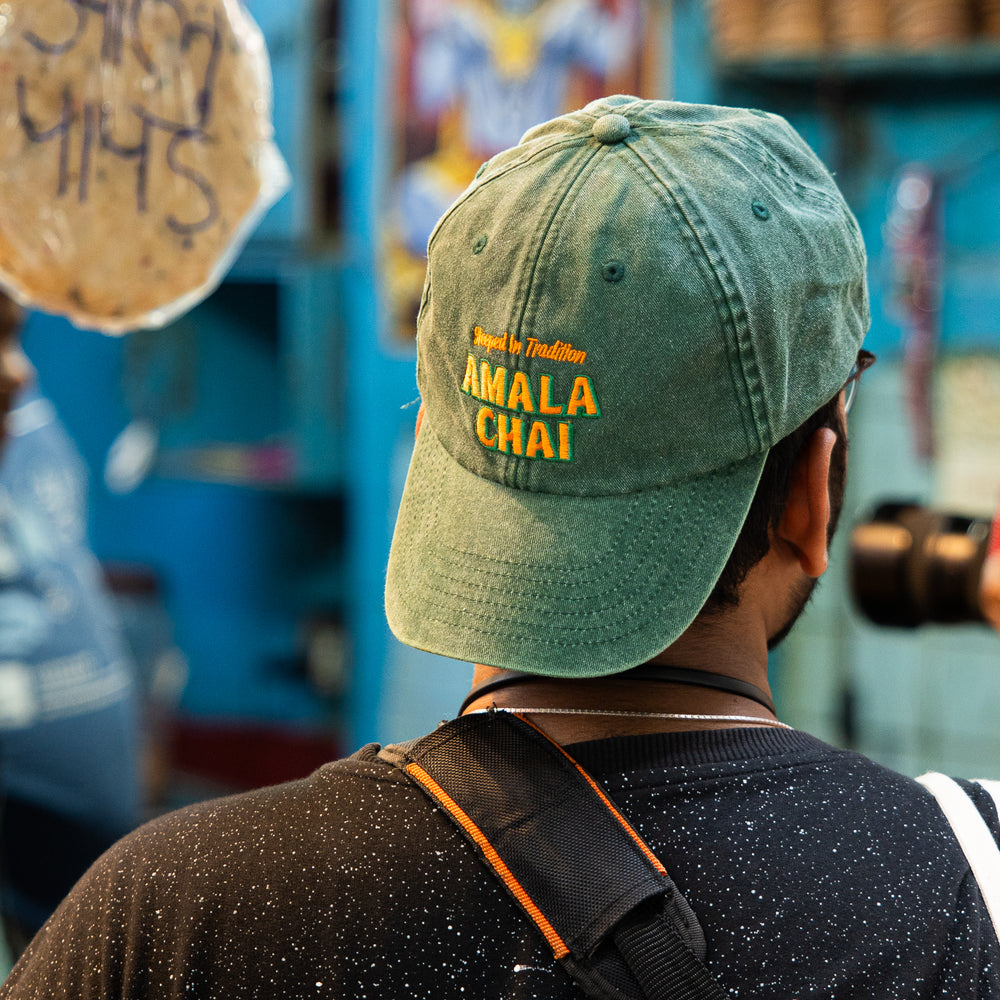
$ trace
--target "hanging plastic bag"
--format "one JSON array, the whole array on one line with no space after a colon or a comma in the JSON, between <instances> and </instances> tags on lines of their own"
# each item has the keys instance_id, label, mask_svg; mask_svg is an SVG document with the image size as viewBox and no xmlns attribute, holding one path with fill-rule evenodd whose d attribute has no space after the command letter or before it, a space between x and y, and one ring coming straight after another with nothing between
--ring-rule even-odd
<instances>
[{"instance_id":1,"label":"hanging plastic bag","mask_svg":"<svg viewBox=\"0 0 1000 1000\"><path fill-rule=\"evenodd\" d=\"M0 0L0 281L22 304L67 316L77 326L113 333L162 325L193 306L215 288L262 214L288 186L288 171L272 140L270 68L261 32L237 0Z\"/></svg>"}]
</instances>

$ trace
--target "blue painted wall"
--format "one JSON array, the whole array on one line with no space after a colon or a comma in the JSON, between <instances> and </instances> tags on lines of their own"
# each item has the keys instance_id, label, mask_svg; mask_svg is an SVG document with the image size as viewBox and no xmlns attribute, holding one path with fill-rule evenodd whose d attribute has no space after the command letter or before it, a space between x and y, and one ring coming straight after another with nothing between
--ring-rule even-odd
<instances>
[{"instance_id":1,"label":"blue painted wall","mask_svg":"<svg viewBox=\"0 0 1000 1000\"><path fill-rule=\"evenodd\" d=\"M883 54L845 60L768 60L737 72L716 62L709 26L708 5L700 0L676 0L672 97L677 99L758 107L785 115L832 169L860 224L868 249L873 322L866 343L881 359L865 380L849 430L852 442L848 497L830 569L804 619L773 660L778 706L783 718L836 743L849 743L891 766L914 774L930 768L994 777L1000 772L1000 744L993 719L1000 692L1000 641L983 626L925 627L915 631L876 628L860 618L848 596L847 537L851 523L868 515L875 501L903 497L932 506L944 495L963 512L990 515L997 497L959 496L948 479L957 471L953 455L940 453L930 461L915 457L901 362L908 327L894 300L893 260L883 233L899 171L909 163L923 163L940 179L942 195L942 303L935 389L938 394L953 362L972 356L986 370L1000 355L1000 47L982 42L949 51ZM1000 451L985 434L974 455L1000 485ZM986 407L977 421L983 426L996 424L996 410ZM938 405L936 420L940 429L952 418ZM961 447L964 442L951 438L947 447Z\"/></svg>"},{"instance_id":2,"label":"blue painted wall","mask_svg":"<svg viewBox=\"0 0 1000 1000\"><path fill-rule=\"evenodd\" d=\"M134 415L136 352L141 345L74 330L62 321L36 315L27 331L27 347L93 471L92 538L102 558L148 563L161 574L179 641L192 666L183 706L186 712L339 727L348 747L370 739L413 735L455 707L468 680L468 667L402 647L388 634L381 605L384 570L394 514L410 449L416 392L412 351L383 337L379 276L380 209L393 153L388 118L392 0L341 0L341 43L332 47L316 33L316 7L311 0L254 0L249 5L268 38L275 72L276 135L296 185L270 212L226 287L230 306L212 304L181 321L197 328L197 361L190 373L198 406L183 411L184 392L175 392L162 433L173 450L214 441L293 444L297 471L277 489L256 488L157 474L126 497L103 487L103 464L112 441ZM808 77L735 82L717 70L704 0L673 0L669 38L664 38L665 96L692 101L748 103L786 114L836 172L870 245L873 325L869 341L890 373L903 333L889 301L889 262L881 241L894 175L909 160L923 160L945 172L946 277L942 342L944 351L997 350L1000 327L1000 105L994 97L999 74L988 53L975 63L925 74L890 73L842 100ZM785 702L791 718L839 741L842 694L848 689L866 693L873 705L888 697L871 672L872 649L890 640L872 637L853 650L844 636L860 630L838 581L831 578L798 647L787 649L780 665ZM338 68L337 140L341 152L342 226L337 238L314 239L319 122L313 100L317 63ZM337 699L317 695L302 672L302 622L315 610L341 615L349 631L350 684ZM888 423L862 400L855 433L894 443L895 483L930 497L934 473L908 459L905 420ZM859 737L893 762L918 760L924 746L911 730L893 729L885 713L871 711ZM170 381L183 336L164 341L146 385ZM870 499L886 458L860 459L853 503ZM240 290L253 288L272 304L239 314ZM887 379L883 398L899 417L898 380ZM919 685L896 653L897 657L891 676ZM250 320L259 328L245 338L239 329Z\"/></svg>"},{"instance_id":3,"label":"blue painted wall","mask_svg":"<svg viewBox=\"0 0 1000 1000\"><path fill-rule=\"evenodd\" d=\"M248 718L319 726L336 719L338 706L318 696L304 676L302 623L312 613L341 615L346 578L341 472L343 436L343 332L338 305L343 258L334 250L317 251L311 235L314 198L312 93L318 45L313 2L256 2L248 5L266 34L273 60L276 138L294 178L293 189L270 210L222 290L169 329L121 340L75 329L63 320L38 314L30 317L24 343L39 372L39 380L78 443L91 473L90 539L101 560L146 565L158 575L178 643L191 667L181 709L194 715ZM120 496L107 489L103 477L109 447L134 417L152 417L159 426L164 464L133 492ZM293 453L294 472L273 489L248 487L219 469L219 455L210 474L199 477L188 449L217 445L254 447L279 445ZM374 76L371 66L353 69L363 77Z\"/></svg>"}]
</instances>

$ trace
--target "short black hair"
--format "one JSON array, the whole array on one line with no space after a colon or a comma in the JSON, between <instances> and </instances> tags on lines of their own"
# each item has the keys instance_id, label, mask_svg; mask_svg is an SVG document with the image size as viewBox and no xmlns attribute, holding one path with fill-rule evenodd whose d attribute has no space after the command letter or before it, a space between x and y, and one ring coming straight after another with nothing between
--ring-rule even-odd
<instances>
[{"instance_id":1,"label":"short black hair","mask_svg":"<svg viewBox=\"0 0 1000 1000\"><path fill-rule=\"evenodd\" d=\"M793 470L804 448L818 429L828 426L838 434L831 462L831 519L828 535L832 537L841 508L846 470L846 443L838 393L798 427L770 449L750 508L734 547L724 568L702 610L710 614L739 605L741 585L750 571L770 550L772 532L778 527L791 487Z\"/></svg>"}]
</instances>

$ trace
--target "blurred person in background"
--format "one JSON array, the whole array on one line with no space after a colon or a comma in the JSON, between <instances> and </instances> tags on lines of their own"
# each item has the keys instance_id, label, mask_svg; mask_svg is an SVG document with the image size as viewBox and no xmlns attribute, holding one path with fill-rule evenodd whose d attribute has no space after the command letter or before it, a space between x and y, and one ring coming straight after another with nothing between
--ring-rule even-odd
<instances>
[{"instance_id":1,"label":"blurred person in background","mask_svg":"<svg viewBox=\"0 0 1000 1000\"><path fill-rule=\"evenodd\" d=\"M20 345L23 311L8 297L0 292L0 573L0 909L12 952L20 951L94 859L140 820L140 793L137 769L137 710L132 673L112 607L86 536L86 471L52 405L34 385L33 370Z\"/></svg>"}]
</instances>

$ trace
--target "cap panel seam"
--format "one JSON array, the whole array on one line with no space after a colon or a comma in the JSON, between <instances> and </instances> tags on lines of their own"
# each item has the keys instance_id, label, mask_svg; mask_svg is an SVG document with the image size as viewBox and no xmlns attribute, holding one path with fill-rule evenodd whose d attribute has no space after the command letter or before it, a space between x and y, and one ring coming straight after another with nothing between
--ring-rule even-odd
<instances>
[{"instance_id":1,"label":"cap panel seam","mask_svg":"<svg viewBox=\"0 0 1000 1000\"><path fill-rule=\"evenodd\" d=\"M800 194L836 212L847 225L852 237L848 244L856 262L863 267L866 263L863 238L856 220L843 196L802 182L795 178L783 163L769 153L767 149L754 142L752 138L726 127L716 127L709 130L727 139L731 145L738 147L747 153L763 166L772 170L784 182L793 188ZM833 186L835 182L824 164L813 154L816 162L829 176L829 183Z\"/></svg>"},{"instance_id":2,"label":"cap panel seam","mask_svg":"<svg viewBox=\"0 0 1000 1000\"><path fill-rule=\"evenodd\" d=\"M826 204L833 208L843 208L843 200L819 187L805 183L794 176L781 161L771 155L765 148L743 133L728 126L703 124L666 125L634 126L634 130L639 137L654 133L712 135L724 138L732 145L739 147L751 155L762 165L781 175L782 179L802 193ZM816 162L825 172L830 173L823 163L817 157ZM834 183L831 176L830 183Z\"/></svg>"},{"instance_id":3,"label":"cap panel seam","mask_svg":"<svg viewBox=\"0 0 1000 1000\"><path fill-rule=\"evenodd\" d=\"M541 284L550 263L551 253L547 247L554 243L562 229L561 210L586 180L585 174L590 172L597 157L606 147L602 145L590 149L573 177L565 184L555 188L549 202L544 211L543 218L547 219L537 252L535 255L528 283L524 289L525 297L516 329L522 334L527 320L533 320L538 311L537 300L532 302L532 293L536 284L535 277L539 278L538 284ZM548 211L549 205L553 205L551 216Z\"/></svg>"},{"instance_id":4,"label":"cap panel seam","mask_svg":"<svg viewBox=\"0 0 1000 1000\"><path fill-rule=\"evenodd\" d=\"M512 334L515 330L523 337L528 318L537 312L537 303L531 302L537 275L539 285L544 277L543 255L545 257L550 235L559 233L557 221L563 206L575 193L590 165L598 154L601 147L583 151L583 158L575 173L563 183L555 186L548 200L540 212L541 224L535 229L537 248L534 253L526 254L528 266L523 270L519 281L518 298L521 303L520 314L509 328ZM519 470L523 461L512 454L507 456L504 466L504 484L512 488L518 488ZM516 370L524 370L521 366L521 359L519 355L515 359Z\"/></svg>"},{"instance_id":5,"label":"cap panel seam","mask_svg":"<svg viewBox=\"0 0 1000 1000\"><path fill-rule=\"evenodd\" d=\"M520 332L530 293L533 276L541 250L541 245L533 260L528 252L520 253L522 264L515 295L515 310L520 303L520 317L506 326L511 333ZM539 222L533 231L530 245L543 244L558 208L558 204L569 192L562 186L556 186L539 213ZM515 163L485 181L483 185L504 176L509 172L530 163L543 154L553 155L562 149L579 143L580 136L573 136L574 142L561 142L548 145L537 153ZM500 483L510 488L517 488L518 458L511 453L503 457L500 472ZM510 370L522 370L520 356L515 356L507 361ZM463 201L475 191L470 191Z\"/></svg>"},{"instance_id":6,"label":"cap panel seam","mask_svg":"<svg viewBox=\"0 0 1000 1000\"><path fill-rule=\"evenodd\" d=\"M748 408L752 421L752 441L747 439L755 451L761 451L770 446L761 430L768 427L768 414L759 412L764 393L759 371L759 363L749 331L749 320L743 297L724 256L712 237L711 232L694 203L684 195L682 187L666 164L660 164L660 169L672 183L668 185L665 180L634 145L629 143L628 148L649 173L644 173L629 159L624 160L667 207L673 209L683 222L681 229L686 242L698 251L692 254L702 271L707 269L710 281L720 294L712 296L722 327L732 335L735 358L729 357L731 374L734 384L744 391L744 403L749 405L741 411L741 416ZM748 375L746 363L736 364L737 359L742 360L746 355L753 370L753 379ZM743 420L744 433L748 431L747 422Z\"/></svg>"},{"instance_id":7,"label":"cap panel seam","mask_svg":"<svg viewBox=\"0 0 1000 1000\"><path fill-rule=\"evenodd\" d=\"M477 180L473 180L463 193L458 197L438 220L428 239L428 250L432 247L440 230L445 223L463 204L480 190L494 181L504 177L509 172L524 166L538 158L566 146L577 144L585 145L588 136L584 134L575 134L565 138L553 141L522 157L515 158L496 172Z\"/></svg>"},{"instance_id":8,"label":"cap panel seam","mask_svg":"<svg viewBox=\"0 0 1000 1000\"><path fill-rule=\"evenodd\" d=\"M746 135L731 127L718 125L679 125L675 127L665 126L640 127L635 130L640 136L651 132L662 133L666 132L710 134L724 138L732 145L739 148L751 156L762 166L770 170L800 194L838 213L847 226L853 238L847 243L856 262L863 267L867 264L863 238L857 221L843 197L811 184L804 183L795 177L782 162L769 153L767 149ZM835 185L835 181L827 168L813 151L809 150L818 166L828 174L830 186Z\"/></svg>"},{"instance_id":9,"label":"cap panel seam","mask_svg":"<svg viewBox=\"0 0 1000 1000\"><path fill-rule=\"evenodd\" d=\"M761 146L754 142L752 138L729 128L718 127L707 130L725 139L731 145L739 148L754 158L758 163L767 168L800 193L832 208L840 208L843 201L829 192L796 178L781 161ZM826 172L826 167L817 158L817 165Z\"/></svg>"}]
</instances>

